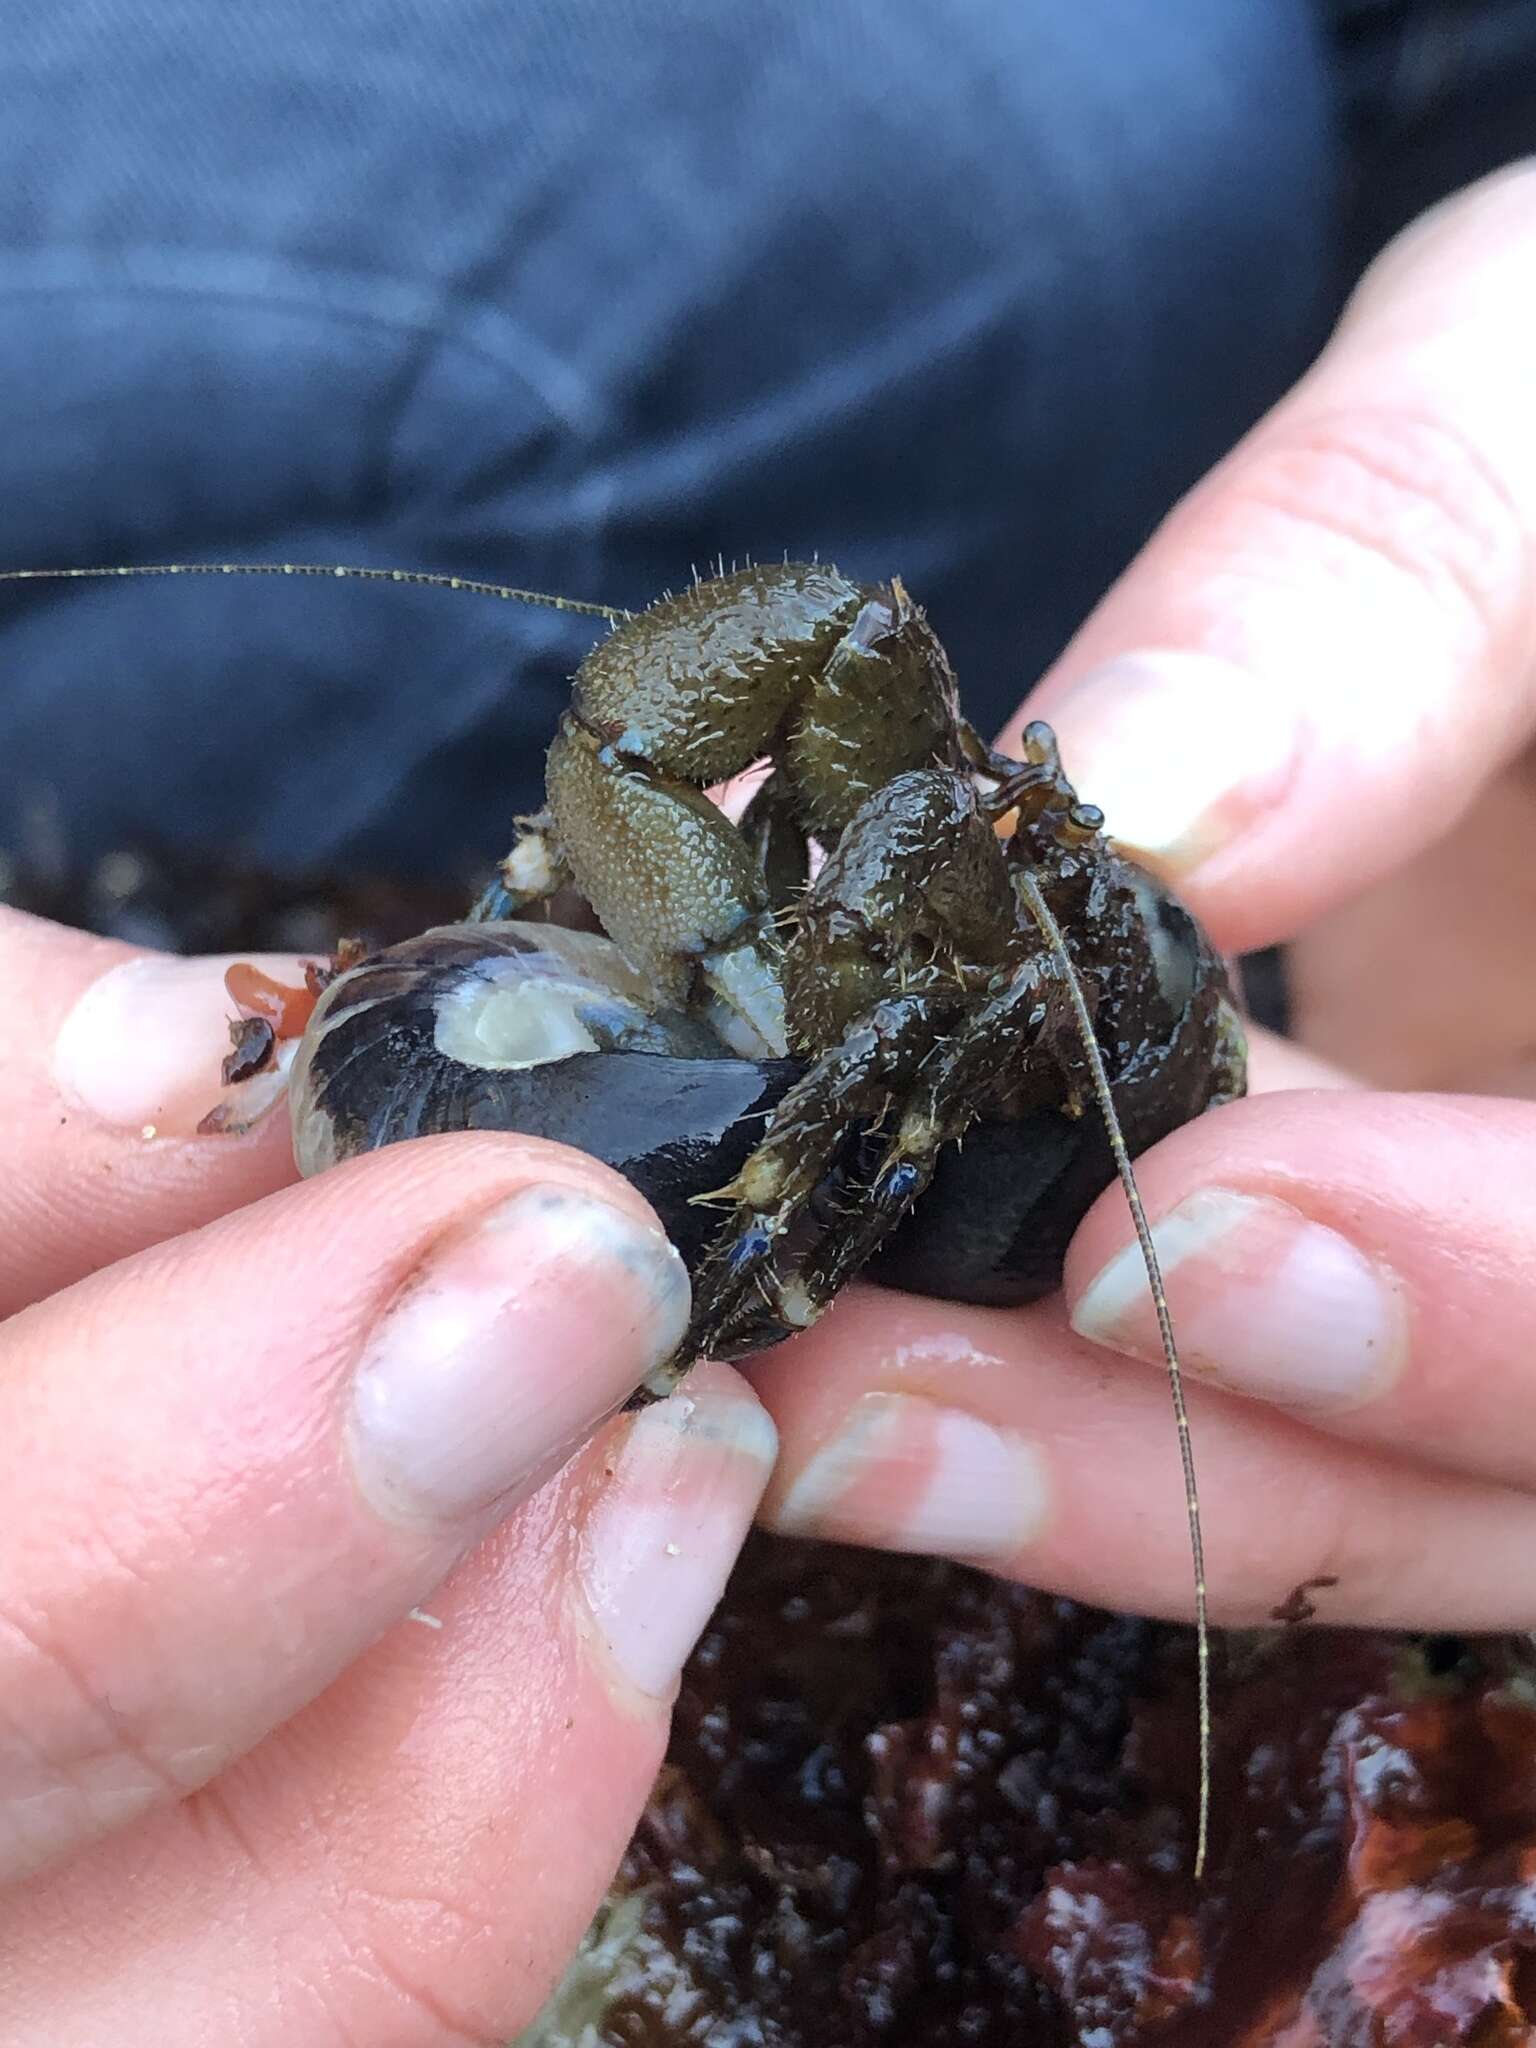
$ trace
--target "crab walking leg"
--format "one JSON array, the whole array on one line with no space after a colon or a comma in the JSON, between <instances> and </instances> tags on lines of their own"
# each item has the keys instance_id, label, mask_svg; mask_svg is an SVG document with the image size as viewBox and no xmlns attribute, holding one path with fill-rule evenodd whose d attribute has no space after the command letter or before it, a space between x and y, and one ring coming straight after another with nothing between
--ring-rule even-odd
<instances>
[{"instance_id":1,"label":"crab walking leg","mask_svg":"<svg viewBox=\"0 0 1536 2048\"><path fill-rule=\"evenodd\" d=\"M679 1350L647 1385L654 1392L665 1392L698 1356L710 1354L772 1279L775 1250L828 1173L857 1122L877 1116L892 1093L910 1082L934 1036L936 1000L931 994L912 994L883 1001L851 1027L841 1042L819 1057L775 1109L763 1138L731 1185L709 1200L728 1199L735 1205L693 1278L693 1318Z\"/></svg>"},{"instance_id":2,"label":"crab walking leg","mask_svg":"<svg viewBox=\"0 0 1536 2048\"><path fill-rule=\"evenodd\" d=\"M548 898L572 879L571 870L557 839L554 817L547 808L529 817L516 819L513 845L464 921L469 923L510 921L524 916L529 909Z\"/></svg>"},{"instance_id":3,"label":"crab walking leg","mask_svg":"<svg viewBox=\"0 0 1536 2048\"><path fill-rule=\"evenodd\" d=\"M854 1277L928 1186L944 1144L960 1138L973 1117L983 1081L1005 1064L1022 1064L1029 1051L1071 1030L1072 1009L1052 957L1035 954L1016 969L1001 991L978 1007L924 1062L883 1159L855 1204L829 1229L795 1275L780 1286L778 1300L786 1321L797 1327L813 1322L847 1281Z\"/></svg>"},{"instance_id":4,"label":"crab walking leg","mask_svg":"<svg viewBox=\"0 0 1536 2048\"><path fill-rule=\"evenodd\" d=\"M711 1251L719 1266L706 1294L696 1276L694 1337L705 1350L741 1337L763 1291L772 1301L774 1239L782 1236L826 1173L855 1121L877 1122L891 1101L904 1106L935 1043L1009 971L1008 958L1017 952L1018 916L1005 854L967 779L946 770L922 769L898 775L867 799L830 854L797 919L798 940L785 959L786 1003L797 1043L829 1047L779 1110L766 1140L740 1177L745 1195L762 1214L724 1232ZM778 1294L792 1325L809 1319L821 1304L790 1284ZM798 1172L792 1196L777 1184L786 1160ZM981 1052L967 1078L987 1076ZM836 1124L827 1125L828 1106L841 1112ZM808 1178L798 1175L802 1153Z\"/></svg>"}]
</instances>

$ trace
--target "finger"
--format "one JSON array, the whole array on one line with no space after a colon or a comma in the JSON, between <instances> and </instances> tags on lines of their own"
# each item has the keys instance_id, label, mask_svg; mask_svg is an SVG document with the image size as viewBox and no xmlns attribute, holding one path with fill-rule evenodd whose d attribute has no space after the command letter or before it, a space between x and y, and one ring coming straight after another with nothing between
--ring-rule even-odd
<instances>
[{"instance_id":1,"label":"finger","mask_svg":"<svg viewBox=\"0 0 1536 2048\"><path fill-rule=\"evenodd\" d=\"M1536 749L1486 786L1474 807L1444 838L1375 886L1318 919L1285 953L1288 1024L1310 1047L1365 1075L1374 1086L1536 1097L1536 892L1522 886L1536 813ZM1433 934L1433 972L1426 972L1426 934Z\"/></svg>"},{"instance_id":2,"label":"finger","mask_svg":"<svg viewBox=\"0 0 1536 2048\"><path fill-rule=\"evenodd\" d=\"M782 1454L761 1518L778 1532L950 1558L1102 1607L1187 1619L1193 1611L1192 1567L1176 1436L1166 1388L1073 1338L1053 1303L1013 1312L957 1309L870 1289L838 1305L823 1328L753 1370L753 1382L778 1427ZM1420 1468L1314 1433L1288 1417L1197 1386L1189 1394L1212 1620L1227 1626L1261 1625L1301 1582L1334 1581L1321 1610L1326 1621L1399 1628L1528 1629L1536 1616L1528 1559L1536 1534L1536 1505L1525 1493Z\"/></svg>"},{"instance_id":3,"label":"finger","mask_svg":"<svg viewBox=\"0 0 1536 2048\"><path fill-rule=\"evenodd\" d=\"M1536 1381L1529 1336L1536 1323L1536 1104L1464 1097L1294 1093L1244 1103L1187 1127L1147 1156L1137 1172L1187 1363L1209 1383L1278 1407L1333 1435L1411 1460L1536 1491ZM1065 1281L1075 1329L1134 1357L1162 1360L1139 1251L1129 1247L1120 1206L1101 1200L1073 1243Z\"/></svg>"},{"instance_id":4,"label":"finger","mask_svg":"<svg viewBox=\"0 0 1536 2048\"><path fill-rule=\"evenodd\" d=\"M1247 1069L1248 1092L1257 1095L1287 1090L1356 1088L1360 1085L1355 1077L1303 1047L1267 1031L1254 1027L1249 1030Z\"/></svg>"},{"instance_id":5,"label":"finger","mask_svg":"<svg viewBox=\"0 0 1536 2048\"><path fill-rule=\"evenodd\" d=\"M1536 1303L1531 1110L1505 1129L1503 1106L1334 1094L1266 1096L1200 1120L1144 1157L1137 1168L1154 1218L1212 1185L1284 1211L1325 1242L1310 1271L1267 1209L1231 1228L1223 1256L1252 1255L1227 1297L1178 1255L1192 1228L1180 1217L1168 1243L1168 1295L1185 1356L1213 1612L1225 1622L1259 1622L1303 1579L1337 1578L1324 1610L1330 1620L1410 1627L1529 1628L1536 1611L1527 1558L1536 1533L1527 1333ZM1059 1302L1013 1312L970 1310L869 1291L752 1375L781 1432L782 1453L764 1515L778 1529L961 1558L1097 1603L1174 1615L1189 1613L1192 1577L1174 1427L1160 1364L1141 1379L1068 1329ZM1113 1191L1102 1199L1074 1245L1067 1283L1074 1300L1115 1245L1123 1249L1090 1327L1154 1355L1129 1272L1128 1226ZM1426 1156L1436 1161L1432 1187L1414 1185ZM1355 1391L1338 1391L1348 1361Z\"/></svg>"},{"instance_id":6,"label":"finger","mask_svg":"<svg viewBox=\"0 0 1536 2048\"><path fill-rule=\"evenodd\" d=\"M418 2048L504 2043L529 2022L577 1941L620 1857L660 1760L675 1677L749 1523L772 1452L772 1429L737 1378L722 1368L702 1368L682 1395L619 1424L452 1574L420 1621L397 1628L314 1704L208 1789L0 1905L0 1991L8 2048L58 2048L152 2039L173 2048L227 2048L232 2017L241 2048L352 2041Z\"/></svg>"},{"instance_id":7,"label":"finger","mask_svg":"<svg viewBox=\"0 0 1536 2048\"><path fill-rule=\"evenodd\" d=\"M1085 798L1103 807L1111 830L1171 874L1224 946L1253 948L1291 935L1325 907L1353 894L1444 833L1536 722L1536 419L1529 401L1528 309L1536 295L1536 165L1490 179L1411 228L1368 272L1333 340L1311 373L1176 510L1067 650L1028 707L1057 726L1067 767Z\"/></svg>"},{"instance_id":8,"label":"finger","mask_svg":"<svg viewBox=\"0 0 1536 2048\"><path fill-rule=\"evenodd\" d=\"M16 1316L0 1333L0 1484L10 1538L0 1555L0 1873L13 1877L202 1784L320 1690L381 1631L412 1607L514 1501L538 1485L679 1341L690 1293L680 1260L632 1189L593 1162L554 1146L502 1136L432 1139L365 1157L98 1274Z\"/></svg>"},{"instance_id":9,"label":"finger","mask_svg":"<svg viewBox=\"0 0 1536 2048\"><path fill-rule=\"evenodd\" d=\"M243 1137L196 1135L196 1124L226 1093L219 1069L231 1050L228 1023L237 1011L224 986L225 958L182 959L142 952L0 907L0 979L9 995L0 1012L0 1127L5 1130L7 1171L0 1185L0 1317L84 1274L252 1200L295 1177L285 1116L272 1117ZM298 962L273 959L262 963L281 980L303 981Z\"/></svg>"}]
</instances>

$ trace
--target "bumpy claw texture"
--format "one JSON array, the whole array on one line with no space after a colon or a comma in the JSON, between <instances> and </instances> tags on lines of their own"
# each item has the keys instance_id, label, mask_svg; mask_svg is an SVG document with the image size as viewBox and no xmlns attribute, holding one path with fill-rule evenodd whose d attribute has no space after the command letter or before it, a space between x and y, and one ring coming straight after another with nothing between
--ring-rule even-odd
<instances>
[{"instance_id":1,"label":"bumpy claw texture","mask_svg":"<svg viewBox=\"0 0 1536 2048\"><path fill-rule=\"evenodd\" d=\"M700 583L653 606L616 631L583 661L576 677L572 707L575 717L629 758L644 760L662 773L701 786L721 780L770 748L790 703L804 692L807 677L819 676L860 609L861 591L835 570L814 565L741 571Z\"/></svg>"},{"instance_id":2,"label":"bumpy claw texture","mask_svg":"<svg viewBox=\"0 0 1536 2048\"><path fill-rule=\"evenodd\" d=\"M1221 964L1186 911L1104 839L1100 814L1078 801L1045 725L1026 728L1020 761L995 754L962 719L945 650L900 583L863 587L820 565L785 565L715 577L624 622L582 662L547 765L547 809L527 822L468 926L433 936L414 959L365 964L327 992L295 1071L300 1155L316 1161L425 1130L499 1123L595 1149L660 1202L694 1274L694 1323L651 1390L663 1392L698 1354L742 1355L808 1322L865 1263L884 1280L977 1301L1024 1301L1056 1285L1067 1238L1115 1171L1060 959L1037 924L1024 886L1038 887L1064 935L1132 1152L1243 1087L1244 1044ZM571 885L607 938L506 922ZM768 771L738 827L704 792L754 766ZM390 1089L388 1047L415 1063Z\"/></svg>"},{"instance_id":3,"label":"bumpy claw texture","mask_svg":"<svg viewBox=\"0 0 1536 2048\"><path fill-rule=\"evenodd\" d=\"M686 997L698 963L743 930L759 927L769 905L764 881L745 841L720 810L695 788L633 762L568 716L563 721L547 763L548 791L566 857L581 886L628 959L676 998ZM633 887L638 874L647 878L643 891Z\"/></svg>"}]
</instances>

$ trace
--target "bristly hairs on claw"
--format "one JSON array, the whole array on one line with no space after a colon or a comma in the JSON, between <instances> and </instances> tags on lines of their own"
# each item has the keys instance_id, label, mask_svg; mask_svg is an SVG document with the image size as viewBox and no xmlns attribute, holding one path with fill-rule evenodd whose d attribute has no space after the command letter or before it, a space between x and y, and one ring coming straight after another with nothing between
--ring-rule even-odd
<instances>
[{"instance_id":1,"label":"bristly hairs on claw","mask_svg":"<svg viewBox=\"0 0 1536 2048\"><path fill-rule=\"evenodd\" d=\"M633 615L620 608L445 573L351 565L309 563L179 562L142 565L15 569L0 571L0 582L60 580L98 580L163 576L290 576L390 583L459 591L601 619L616 625Z\"/></svg>"},{"instance_id":2,"label":"bristly hairs on claw","mask_svg":"<svg viewBox=\"0 0 1536 2048\"><path fill-rule=\"evenodd\" d=\"M1054 954L1067 987L1099 1109L1103 1115L1118 1175L1130 1210L1147 1275L1162 1344L1178 1434L1194 1580L1197 1651L1197 1693L1199 1772L1197 1836L1194 1860L1195 1881L1202 1879L1208 1852L1212 1765L1212 1724L1210 1690L1210 1639L1203 1539L1189 1419L1186 1406L1182 1372L1158 1257L1132 1168L1087 1002L1060 928L1033 873L1021 866L1018 872L1029 907Z\"/></svg>"}]
</instances>

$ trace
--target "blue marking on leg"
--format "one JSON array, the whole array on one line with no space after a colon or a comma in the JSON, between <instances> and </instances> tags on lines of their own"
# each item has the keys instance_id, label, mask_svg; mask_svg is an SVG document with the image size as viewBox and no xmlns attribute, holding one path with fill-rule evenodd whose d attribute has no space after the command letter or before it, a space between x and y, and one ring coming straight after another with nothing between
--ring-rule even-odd
<instances>
[{"instance_id":1,"label":"blue marking on leg","mask_svg":"<svg viewBox=\"0 0 1536 2048\"><path fill-rule=\"evenodd\" d=\"M744 1233L731 1248L727 1260L730 1271L735 1274L762 1260L770 1252L772 1243L771 1234L761 1227L756 1227Z\"/></svg>"}]
</instances>

